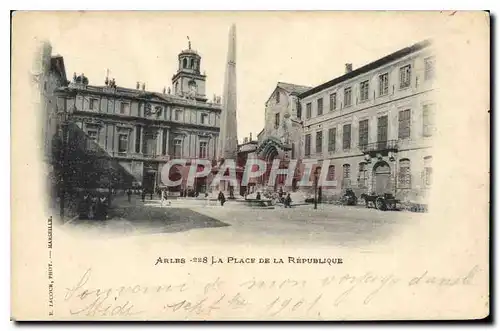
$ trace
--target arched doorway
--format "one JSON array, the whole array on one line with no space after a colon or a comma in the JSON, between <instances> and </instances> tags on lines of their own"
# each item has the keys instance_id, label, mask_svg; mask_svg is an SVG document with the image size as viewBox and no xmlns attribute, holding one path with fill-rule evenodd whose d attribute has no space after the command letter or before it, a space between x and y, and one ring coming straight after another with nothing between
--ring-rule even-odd
<instances>
[{"instance_id":1,"label":"arched doorway","mask_svg":"<svg viewBox=\"0 0 500 331\"><path fill-rule=\"evenodd\" d=\"M275 146L271 145L268 145L265 149L263 155L265 161L267 165L266 167L266 171L264 177L264 183L266 186L269 181L271 171L273 162L275 158L277 158L279 154L278 151ZM277 189L278 184L280 175L278 175L278 178L276 178L273 189L275 192Z\"/></svg>"},{"instance_id":2,"label":"arched doorway","mask_svg":"<svg viewBox=\"0 0 500 331\"><path fill-rule=\"evenodd\" d=\"M259 146L256 151L259 158L266 162L266 171L261 178L261 182L264 186L268 186L269 182L269 178L274 160L280 160L279 169L288 168L288 161L285 157L285 151L289 151L289 148L283 144L279 138L275 137L267 137ZM277 191L278 187L283 186L286 182L286 175L282 174L277 175L277 176L273 186L274 191Z\"/></svg>"},{"instance_id":3,"label":"arched doorway","mask_svg":"<svg viewBox=\"0 0 500 331\"><path fill-rule=\"evenodd\" d=\"M376 194L382 194L391 192L390 183L390 178L391 172L389 164L384 161L382 161L375 164L373 169L374 179L374 190Z\"/></svg>"}]
</instances>

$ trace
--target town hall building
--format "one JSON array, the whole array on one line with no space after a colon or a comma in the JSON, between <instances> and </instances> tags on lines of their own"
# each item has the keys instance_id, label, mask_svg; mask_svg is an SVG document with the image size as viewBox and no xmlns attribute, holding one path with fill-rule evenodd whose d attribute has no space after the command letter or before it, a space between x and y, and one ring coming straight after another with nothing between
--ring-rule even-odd
<instances>
[{"instance_id":1,"label":"town hall building","mask_svg":"<svg viewBox=\"0 0 500 331\"><path fill-rule=\"evenodd\" d=\"M72 187L86 188L95 187L125 188L134 187L153 192L163 186L160 175L163 167L169 160L174 158L215 160L219 135L221 107L221 98L215 96L209 101L206 92L206 76L201 70L201 56L189 45L188 49L182 51L178 56L178 69L172 78L171 87L160 92L148 91L144 83L138 83L134 88L122 87L113 79L106 77L104 86L93 85L84 74L75 74L69 84L57 89L57 112L67 114L68 135L63 143L68 154L65 158L70 164L66 164L65 168L70 169L69 180ZM170 171L171 180L176 180L185 175L190 165L190 161L185 167L179 166L173 167ZM201 191L206 190L206 183L200 178L191 189ZM172 191L188 190L185 180L179 187L168 188Z\"/></svg>"}]
</instances>

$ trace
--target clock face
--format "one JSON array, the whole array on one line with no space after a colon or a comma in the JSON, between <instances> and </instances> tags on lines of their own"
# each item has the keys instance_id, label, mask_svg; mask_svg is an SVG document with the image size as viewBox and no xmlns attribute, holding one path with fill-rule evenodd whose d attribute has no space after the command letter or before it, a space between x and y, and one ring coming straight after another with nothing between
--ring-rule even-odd
<instances>
[{"instance_id":1,"label":"clock face","mask_svg":"<svg viewBox=\"0 0 500 331\"><path fill-rule=\"evenodd\" d=\"M195 81L190 81L188 86L190 94L195 95L197 91L197 86Z\"/></svg>"}]
</instances>

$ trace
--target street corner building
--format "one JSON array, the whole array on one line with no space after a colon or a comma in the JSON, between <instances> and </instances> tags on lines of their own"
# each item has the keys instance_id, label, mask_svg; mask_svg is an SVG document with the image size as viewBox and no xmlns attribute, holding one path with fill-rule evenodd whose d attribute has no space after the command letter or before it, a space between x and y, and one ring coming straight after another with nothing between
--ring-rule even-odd
<instances>
[{"instance_id":1,"label":"street corner building","mask_svg":"<svg viewBox=\"0 0 500 331\"><path fill-rule=\"evenodd\" d=\"M182 184L177 187L168 187L172 195L187 189L186 184L187 175L193 159L215 160L219 142L221 103L221 97L215 95L210 99L206 96L205 85L207 76L201 70L201 56L192 48L189 42L189 47L178 54L178 71L172 76L171 86L160 92L148 91L145 83L137 82L135 88L123 87L107 75L103 80L104 85L92 85L84 74L74 74L72 80L55 87L51 94L51 112L56 119L55 125L48 135L52 135L55 148L52 152L55 168L59 169L58 182L76 195L77 191L127 189L141 189L147 192L155 192L164 186L161 177L162 167L171 159L188 159L184 166L176 165L171 168L169 175L172 180L183 178ZM193 189L199 192L206 190L206 178L198 178Z\"/></svg>"},{"instance_id":2,"label":"street corner building","mask_svg":"<svg viewBox=\"0 0 500 331\"><path fill-rule=\"evenodd\" d=\"M269 162L276 158L285 161L289 158L302 160L313 159L319 161L311 173L312 181L317 168L319 171L325 159L329 162L327 181L337 181L334 186L320 188L324 200L337 200L346 189L352 189L358 196L364 193L379 195L389 193L406 202L425 202L432 183L432 137L435 130L434 115L437 106L436 97L438 90L435 74L435 57L432 41L424 40L374 61L354 70L351 63L345 64L345 74L320 85L312 87L279 82L265 106L265 127L258 136L257 154ZM281 179L275 185L283 185L285 179ZM311 188L293 188L307 191Z\"/></svg>"}]
</instances>

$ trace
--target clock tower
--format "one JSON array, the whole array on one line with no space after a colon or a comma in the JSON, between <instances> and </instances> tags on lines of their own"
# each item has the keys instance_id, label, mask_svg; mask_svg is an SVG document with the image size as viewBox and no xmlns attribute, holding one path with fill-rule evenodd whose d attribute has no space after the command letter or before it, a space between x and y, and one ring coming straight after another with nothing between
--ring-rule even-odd
<instances>
[{"instance_id":1,"label":"clock tower","mask_svg":"<svg viewBox=\"0 0 500 331\"><path fill-rule=\"evenodd\" d=\"M173 93L176 95L183 96L200 101L204 102L208 101L205 94L205 87L206 75L200 73L201 61L201 57L195 50L191 49L191 43L189 40L188 45L188 49L182 51L178 56L178 71L172 78Z\"/></svg>"}]
</instances>

